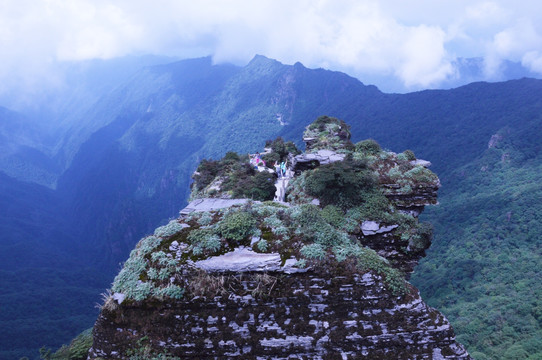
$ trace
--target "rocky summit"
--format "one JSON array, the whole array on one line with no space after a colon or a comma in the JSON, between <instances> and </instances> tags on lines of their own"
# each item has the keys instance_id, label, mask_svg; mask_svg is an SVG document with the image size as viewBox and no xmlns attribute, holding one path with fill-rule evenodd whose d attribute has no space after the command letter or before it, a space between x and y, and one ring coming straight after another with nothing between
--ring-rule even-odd
<instances>
[{"instance_id":1,"label":"rocky summit","mask_svg":"<svg viewBox=\"0 0 542 360\"><path fill-rule=\"evenodd\" d=\"M353 144L350 140L350 128L344 121L323 115L307 127L304 136L307 144L305 153L301 153L294 144L278 138L267 143L262 153L243 155L229 152L222 160L202 160L193 176L191 201L179 216L139 242L115 280L94 327L89 359L184 359L471 359L464 347L455 341L454 331L444 315L424 303L417 290L406 280L431 243L432 227L417 220L425 205L436 204L439 178L427 168L431 163L417 159L410 149L398 154L383 150L374 139Z\"/></svg>"}]
</instances>

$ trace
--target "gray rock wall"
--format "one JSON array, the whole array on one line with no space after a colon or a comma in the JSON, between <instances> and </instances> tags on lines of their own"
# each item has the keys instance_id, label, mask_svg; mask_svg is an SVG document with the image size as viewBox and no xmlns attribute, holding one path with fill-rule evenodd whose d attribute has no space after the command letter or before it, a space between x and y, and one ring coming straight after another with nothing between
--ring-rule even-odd
<instances>
[{"instance_id":1,"label":"gray rock wall","mask_svg":"<svg viewBox=\"0 0 542 360\"><path fill-rule=\"evenodd\" d=\"M94 343L89 359L103 358L108 359L124 358L137 342L148 353L166 353L180 358L215 359L239 358L246 359L469 359L468 355L462 346L455 342L454 332L444 316L424 303L415 289L411 288L411 294L397 297L386 291L380 279L370 273L346 277L311 273L286 275L258 274L214 275L225 291L223 296L215 287L216 297L209 293L186 301L124 304L115 311L102 311L94 328Z\"/></svg>"}]
</instances>

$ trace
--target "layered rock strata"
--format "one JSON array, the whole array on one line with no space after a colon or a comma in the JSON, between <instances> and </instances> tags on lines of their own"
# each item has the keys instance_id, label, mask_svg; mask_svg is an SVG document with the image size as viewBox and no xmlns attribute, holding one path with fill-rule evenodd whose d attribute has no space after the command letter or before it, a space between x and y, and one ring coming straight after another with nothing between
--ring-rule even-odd
<instances>
[{"instance_id":1,"label":"layered rock strata","mask_svg":"<svg viewBox=\"0 0 542 360\"><path fill-rule=\"evenodd\" d=\"M102 312L97 322L91 358L123 358L126 350L131 348L145 335L145 344L159 353L164 353L181 358L206 359L361 359L469 359L468 355L462 346L456 343L451 326L442 314L426 305L415 290L411 295L400 298L390 295L380 278L368 273L361 276L319 276L313 273L287 275L280 273L264 274L225 274L219 288L212 291L225 293L212 297L200 297L188 301L154 302L127 305L114 312Z\"/></svg>"},{"instance_id":2,"label":"layered rock strata","mask_svg":"<svg viewBox=\"0 0 542 360\"><path fill-rule=\"evenodd\" d=\"M90 359L158 358L237 359L471 359L465 349L456 341L452 327L442 314L426 305L415 288L405 281L431 242L431 228L426 224L419 224L417 217L425 205L436 203L436 193L440 184L436 175L426 169L428 162L412 159L412 151L398 154L382 151L373 140L352 145L349 141L349 129L345 122L324 116L308 127L309 153L290 157L291 171L298 175L290 181L286 203L266 202L227 198L196 199L181 211L179 218L157 229L154 234L142 239L115 280L111 295L105 303L94 328L94 342L89 354ZM208 163L198 172L193 192L209 194L208 187L219 187L212 193L228 195L227 190L219 188L225 173L244 174L236 170L244 168L234 162L241 158L229 154L221 163ZM327 184L334 184L343 190L321 188ZM358 200L353 205L346 193ZM331 197L325 191L335 191Z\"/></svg>"}]
</instances>

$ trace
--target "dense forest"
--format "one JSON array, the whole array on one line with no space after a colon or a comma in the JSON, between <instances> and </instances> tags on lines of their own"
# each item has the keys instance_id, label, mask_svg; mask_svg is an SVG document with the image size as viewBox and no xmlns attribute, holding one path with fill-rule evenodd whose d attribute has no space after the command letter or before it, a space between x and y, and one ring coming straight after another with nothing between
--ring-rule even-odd
<instances>
[{"instance_id":1,"label":"dense forest","mask_svg":"<svg viewBox=\"0 0 542 360\"><path fill-rule=\"evenodd\" d=\"M540 144L536 139L542 132L541 122L537 120L529 130L507 127L496 133L489 143L489 148L469 164L454 171L449 186L442 191L439 207L428 210L425 219L433 223L436 230L434 243L426 259L418 268L412 279L429 303L444 312L454 324L460 342L466 345L475 359L537 359L542 357L542 287L541 250L542 222L542 186L538 179L541 173Z\"/></svg>"}]
</instances>

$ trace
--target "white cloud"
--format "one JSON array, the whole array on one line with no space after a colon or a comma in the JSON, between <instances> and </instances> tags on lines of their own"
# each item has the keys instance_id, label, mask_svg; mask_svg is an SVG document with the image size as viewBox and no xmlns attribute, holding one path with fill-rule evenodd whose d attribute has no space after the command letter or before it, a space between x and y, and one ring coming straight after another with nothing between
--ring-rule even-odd
<instances>
[{"instance_id":1,"label":"white cloud","mask_svg":"<svg viewBox=\"0 0 542 360\"><path fill-rule=\"evenodd\" d=\"M542 52L536 51L529 51L523 56L522 60L522 64L526 67L530 69L532 71L537 73L542 74Z\"/></svg>"},{"instance_id":2,"label":"white cloud","mask_svg":"<svg viewBox=\"0 0 542 360\"><path fill-rule=\"evenodd\" d=\"M453 69L447 58L447 54L444 45L445 33L440 28L420 26L409 30L409 32L402 46L404 59L398 70L399 75L404 81L407 86L417 85L430 86L443 80L453 73Z\"/></svg>"},{"instance_id":3,"label":"white cloud","mask_svg":"<svg viewBox=\"0 0 542 360\"><path fill-rule=\"evenodd\" d=\"M56 57L60 60L82 60L92 58L110 58L123 55L134 50L134 45L144 37L144 30L134 21L128 17L126 12L117 6L106 4L98 7L92 3L80 3L76 5L71 2L63 2L59 4L65 10L66 22L71 31L65 33L58 40L56 47Z\"/></svg>"},{"instance_id":4,"label":"white cloud","mask_svg":"<svg viewBox=\"0 0 542 360\"><path fill-rule=\"evenodd\" d=\"M532 55L542 48L542 37L539 32L528 19L520 19L512 26L508 27L494 35L493 41L488 44L486 58L486 72L488 76L494 76L498 74L501 62L506 59L513 61L522 61L528 65L532 63Z\"/></svg>"},{"instance_id":5,"label":"white cloud","mask_svg":"<svg viewBox=\"0 0 542 360\"><path fill-rule=\"evenodd\" d=\"M493 1L484 1L486 2L475 3L467 7L465 11L467 20L475 23L478 27L485 26L489 26L501 23L507 19L508 15L506 11L497 3Z\"/></svg>"},{"instance_id":6,"label":"white cloud","mask_svg":"<svg viewBox=\"0 0 542 360\"><path fill-rule=\"evenodd\" d=\"M434 86L454 73L450 63L456 57L486 56L488 73L496 72L502 59L512 59L538 69L535 54L542 53L540 41L542 13L538 0L525 0L513 3L503 0L484 1L470 0L439 1L429 0L317 0L229 0L158 0L151 3L146 0L5 0L0 3L0 47L4 50L0 65L0 92L17 83L29 85L55 77L52 65L57 61L115 57L124 55L148 53L186 57L213 55L216 62L245 63L258 53L289 63L300 61L310 67L327 67L357 75L365 73L386 74L398 77L405 85L415 88Z\"/></svg>"},{"instance_id":7,"label":"white cloud","mask_svg":"<svg viewBox=\"0 0 542 360\"><path fill-rule=\"evenodd\" d=\"M359 73L371 71L386 74L396 74L407 86L428 86L436 83L450 74L451 68L444 45L445 38L444 33L440 28L432 26L404 26L382 13L376 2L343 1L344 7L335 7L333 2L323 1L316 4L303 3L289 13L273 12L269 8L266 14L273 14L273 22L266 22L261 18L253 28L235 27L226 29L220 36L220 41L215 54L215 59L226 61L236 57L246 60L253 56L253 48L263 54L288 62L300 61L311 67L327 67L337 69L348 69L352 72ZM242 36L243 32L251 34ZM264 31L260 30L263 23Z\"/></svg>"}]
</instances>

